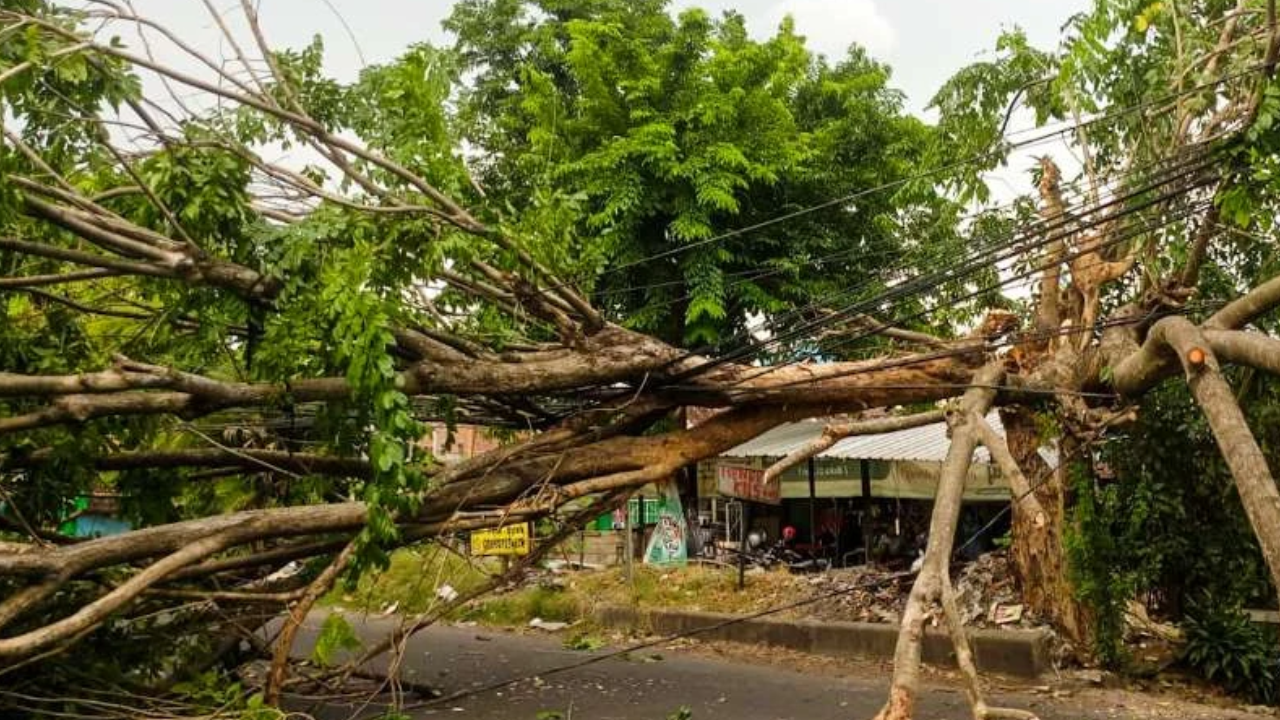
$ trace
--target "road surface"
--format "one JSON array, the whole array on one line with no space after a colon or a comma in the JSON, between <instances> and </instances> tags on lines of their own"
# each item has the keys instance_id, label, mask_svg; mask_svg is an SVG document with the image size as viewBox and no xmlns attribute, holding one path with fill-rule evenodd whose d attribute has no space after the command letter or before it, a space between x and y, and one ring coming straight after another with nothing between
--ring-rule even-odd
<instances>
[{"instance_id":1,"label":"road surface","mask_svg":"<svg viewBox=\"0 0 1280 720\"><path fill-rule=\"evenodd\" d=\"M588 654L564 649L562 635L525 635L474 627L439 626L410 639L401 676L449 694L519 677L535 677L508 687L409 711L410 718L446 717L477 720L664 720L682 707L690 708L692 720L870 720L885 698L889 676L875 667L840 672L791 669L661 648L637 652L638 657L612 659L566 673L539 677L548 669L581 661ZM1190 720L1256 720L1264 716L1183 703L1176 700L1116 691L1075 692L1063 698L1031 691L993 696L995 702L1038 712L1044 720L1092 720L1134 718L1186 718ZM957 688L929 687L923 694L916 720L969 718L968 707ZM349 615L358 634L371 640L391 629L393 620ZM309 708L319 720L346 720L359 707L331 702L323 708ZM323 618L313 617L299 637L299 651L306 652ZM372 705L354 716L374 717ZM404 701L412 704L423 699L409 694Z\"/></svg>"}]
</instances>

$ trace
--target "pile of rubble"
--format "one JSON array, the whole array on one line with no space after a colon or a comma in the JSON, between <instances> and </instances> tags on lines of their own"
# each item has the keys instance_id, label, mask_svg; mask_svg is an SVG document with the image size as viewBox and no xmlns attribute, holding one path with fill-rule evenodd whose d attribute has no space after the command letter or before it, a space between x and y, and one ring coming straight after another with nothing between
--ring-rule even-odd
<instances>
[{"instance_id":1,"label":"pile of rubble","mask_svg":"<svg viewBox=\"0 0 1280 720\"><path fill-rule=\"evenodd\" d=\"M1037 619L1025 612L1013 576L1008 557L1005 552L992 552L981 556L963 568L954 585L957 595L957 605L966 625L981 627L989 626L1012 627L1039 627Z\"/></svg>"},{"instance_id":2,"label":"pile of rubble","mask_svg":"<svg viewBox=\"0 0 1280 720\"><path fill-rule=\"evenodd\" d=\"M797 589L809 597L832 596L807 606L804 614L815 619L891 623L899 622L911 588L911 577L889 579L893 573L872 567L857 567L832 571L824 575L794 577ZM957 594L957 604L965 624L972 627L1036 628L1042 625L1020 603L1006 553L998 551L986 554L963 567L953 581Z\"/></svg>"}]
</instances>

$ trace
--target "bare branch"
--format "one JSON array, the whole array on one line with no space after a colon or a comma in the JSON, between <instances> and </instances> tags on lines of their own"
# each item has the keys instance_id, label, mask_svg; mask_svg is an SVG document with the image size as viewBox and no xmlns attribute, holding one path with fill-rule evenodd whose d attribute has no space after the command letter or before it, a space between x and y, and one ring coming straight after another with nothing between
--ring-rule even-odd
<instances>
[{"instance_id":1,"label":"bare branch","mask_svg":"<svg viewBox=\"0 0 1280 720\"><path fill-rule=\"evenodd\" d=\"M1185 372L1190 390L1205 414L1224 459L1231 470L1240 498L1270 570L1273 582L1280 588L1280 492L1265 458L1230 387L1221 374L1217 359L1206 336L1187 319L1175 316L1160 321L1152 329L1148 342L1165 342L1176 355Z\"/></svg>"},{"instance_id":2,"label":"bare branch","mask_svg":"<svg viewBox=\"0 0 1280 720\"><path fill-rule=\"evenodd\" d=\"M49 274L28 276L0 277L0 289L11 288L27 288L85 281L119 276L121 272L105 269L93 269L56 274Z\"/></svg>"},{"instance_id":3,"label":"bare branch","mask_svg":"<svg viewBox=\"0 0 1280 720\"><path fill-rule=\"evenodd\" d=\"M1005 439L999 436L984 418L979 418L975 423L975 429L982 445L986 447L989 453L1010 485L1014 503L1024 505L1031 517L1038 520L1037 525L1043 525L1046 520L1045 511L1034 491L1012 454Z\"/></svg>"},{"instance_id":4,"label":"bare branch","mask_svg":"<svg viewBox=\"0 0 1280 720\"><path fill-rule=\"evenodd\" d=\"M278 705L296 635L306 617L318 599L330 588L354 557L358 547L357 542L353 540L345 546L325 568L306 588L302 596L294 606L290 608L289 615L277 638L264 694L267 704Z\"/></svg>"},{"instance_id":5,"label":"bare branch","mask_svg":"<svg viewBox=\"0 0 1280 720\"><path fill-rule=\"evenodd\" d=\"M102 623L115 611L136 599L142 592L178 569L227 548L234 543L235 533L228 531L200 539L185 546L151 565L99 599L86 605L69 617L34 630L12 637L0 638L0 657L19 659L77 635Z\"/></svg>"},{"instance_id":6,"label":"bare branch","mask_svg":"<svg viewBox=\"0 0 1280 720\"><path fill-rule=\"evenodd\" d=\"M1262 315L1280 305L1280 274L1254 288L1246 294L1224 306L1204 323L1205 328L1218 329L1240 329Z\"/></svg>"},{"instance_id":7,"label":"bare branch","mask_svg":"<svg viewBox=\"0 0 1280 720\"><path fill-rule=\"evenodd\" d=\"M1217 357L1226 362L1254 368L1280 376L1280 340L1260 333L1236 330L1205 330L1203 334Z\"/></svg>"},{"instance_id":8,"label":"bare branch","mask_svg":"<svg viewBox=\"0 0 1280 720\"><path fill-rule=\"evenodd\" d=\"M974 422L985 416L997 394L986 387L999 383L1004 373L998 365L992 364L981 369L975 377L975 387L966 392L956 413L951 417L952 427L951 442L939 476L939 483L930 524L929 537L920 573L915 579L903 616L895 650L893 678L887 703L877 716L877 720L903 720L911 718L919 682L919 670L927 608L931 603L941 600L948 580L949 564L958 523L965 482L978 440ZM969 653L967 639L962 632L955 638L958 654Z\"/></svg>"},{"instance_id":9,"label":"bare branch","mask_svg":"<svg viewBox=\"0 0 1280 720\"><path fill-rule=\"evenodd\" d=\"M1218 205L1214 203L1205 214L1197 231L1181 275L1178 281L1180 288L1194 288L1198 281L1201 267L1206 256L1209 243L1216 233L1218 228L1220 210Z\"/></svg>"},{"instance_id":10,"label":"bare branch","mask_svg":"<svg viewBox=\"0 0 1280 720\"><path fill-rule=\"evenodd\" d=\"M47 258L114 271L118 274L140 275L169 278L177 277L173 268L159 266L151 263L122 260L106 256L10 238L0 237L0 248L29 255Z\"/></svg>"}]
</instances>

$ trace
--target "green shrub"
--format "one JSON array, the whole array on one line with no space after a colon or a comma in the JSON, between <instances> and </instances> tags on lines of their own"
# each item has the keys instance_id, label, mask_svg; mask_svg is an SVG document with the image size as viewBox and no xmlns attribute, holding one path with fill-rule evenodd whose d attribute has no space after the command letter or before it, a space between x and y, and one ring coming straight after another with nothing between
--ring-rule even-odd
<instances>
[{"instance_id":1,"label":"green shrub","mask_svg":"<svg viewBox=\"0 0 1280 720\"><path fill-rule=\"evenodd\" d=\"M1073 465L1067 496L1070 518L1064 536L1076 596L1092 612L1093 651L1101 662L1116 670L1126 667L1125 614L1128 601L1140 600L1155 616L1180 620L1188 615L1191 598L1200 598L1203 607L1273 607L1277 595L1251 526L1243 509L1233 479L1203 414L1191 397L1185 382L1170 382L1144 395L1136 422L1111 433L1093 448L1099 460L1114 471L1114 480L1096 477L1091 463ZM1233 374L1242 405L1273 468L1280 467L1280 381L1259 378L1249 382Z\"/></svg>"},{"instance_id":2,"label":"green shrub","mask_svg":"<svg viewBox=\"0 0 1280 720\"><path fill-rule=\"evenodd\" d=\"M1184 626L1187 642L1184 659L1189 666L1209 681L1220 685L1230 692L1256 703L1280 704L1280 645L1275 637L1265 632L1237 607L1202 602L1189 607Z\"/></svg>"}]
</instances>

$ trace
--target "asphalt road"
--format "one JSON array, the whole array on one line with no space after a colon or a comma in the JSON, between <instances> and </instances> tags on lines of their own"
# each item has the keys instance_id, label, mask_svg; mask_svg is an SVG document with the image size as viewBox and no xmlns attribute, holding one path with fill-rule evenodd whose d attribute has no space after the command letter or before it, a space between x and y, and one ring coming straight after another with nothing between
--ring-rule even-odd
<instances>
[{"instance_id":1,"label":"asphalt road","mask_svg":"<svg viewBox=\"0 0 1280 720\"><path fill-rule=\"evenodd\" d=\"M546 670L583 660L587 653L564 649L562 636L505 633L484 628L442 626L427 630L410 640L401 676L448 694L518 677L538 676L499 690L487 690L465 698L410 710L410 718L451 717L485 720L664 720L682 707L690 708L692 720L868 720L876 713L885 697L889 676L875 668L838 673L794 670L661 648L641 652L638 657L612 659L566 673L540 677ZM1252 719L1262 717L1129 693L1102 691L1053 699L1049 694L1026 692L992 697L999 704L1034 710L1045 720L1082 720L1124 718ZM916 720L968 718L970 713L962 695L955 688L931 687L922 694ZM347 720L358 707L332 701L320 709L309 708L319 720ZM359 635L374 638L391 627L391 619L351 617ZM299 650L306 651L321 620L315 619L299 638ZM367 705L358 716L371 717L373 708ZM405 703L422 700L410 694Z\"/></svg>"}]
</instances>

